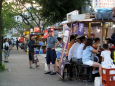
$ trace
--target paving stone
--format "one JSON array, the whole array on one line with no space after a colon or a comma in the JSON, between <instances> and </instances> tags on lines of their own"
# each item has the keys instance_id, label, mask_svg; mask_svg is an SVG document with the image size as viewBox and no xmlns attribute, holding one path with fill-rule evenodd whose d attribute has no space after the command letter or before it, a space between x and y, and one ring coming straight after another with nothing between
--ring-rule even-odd
<instances>
[{"instance_id":1,"label":"paving stone","mask_svg":"<svg viewBox=\"0 0 115 86\"><path fill-rule=\"evenodd\" d=\"M13 49L11 52L9 59L9 63L6 64L8 68L8 71L2 72L0 72L0 86L93 86L93 83L89 83L80 81L68 81L64 82L60 80L58 75L52 76L48 75L44 75L44 72L45 54L39 55L40 65L41 66L37 69L29 69L28 60L28 55L22 50L17 51L16 49Z\"/></svg>"}]
</instances>

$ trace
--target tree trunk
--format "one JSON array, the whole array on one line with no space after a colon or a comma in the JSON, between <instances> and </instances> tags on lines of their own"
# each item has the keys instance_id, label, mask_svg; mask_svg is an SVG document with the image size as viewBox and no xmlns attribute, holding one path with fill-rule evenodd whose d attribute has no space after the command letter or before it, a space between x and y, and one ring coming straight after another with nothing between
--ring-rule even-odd
<instances>
[{"instance_id":1,"label":"tree trunk","mask_svg":"<svg viewBox=\"0 0 115 86\"><path fill-rule=\"evenodd\" d=\"M2 61L2 50L3 38L3 34L2 21L2 4L3 0L0 0L0 64Z\"/></svg>"}]
</instances>

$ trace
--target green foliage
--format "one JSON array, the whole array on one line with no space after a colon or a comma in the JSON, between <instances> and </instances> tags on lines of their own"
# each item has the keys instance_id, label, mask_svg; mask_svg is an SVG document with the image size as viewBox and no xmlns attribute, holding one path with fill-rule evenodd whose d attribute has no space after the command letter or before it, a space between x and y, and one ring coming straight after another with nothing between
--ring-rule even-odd
<instances>
[{"instance_id":1,"label":"green foliage","mask_svg":"<svg viewBox=\"0 0 115 86\"><path fill-rule=\"evenodd\" d=\"M6 70L5 65L1 63L0 64L0 71L2 71Z\"/></svg>"},{"instance_id":2,"label":"green foliage","mask_svg":"<svg viewBox=\"0 0 115 86\"><path fill-rule=\"evenodd\" d=\"M66 14L74 10L80 10L81 12L81 8L85 6L86 5L86 1L90 2L89 1L91 0L14 0L17 2L11 2L9 3L4 0L3 5L2 13L3 17L3 24L4 32L6 32L12 28L16 27L20 24L19 23L15 21L14 16L21 15L23 15L23 21L22 25L23 27L29 29L27 28L31 28L35 26L40 26L40 22L41 20L43 21L44 19L44 24L49 25L50 23L50 25L64 20L65 17L66 19ZM31 5L32 6L31 9L26 8L25 4L27 4L27 3ZM31 15L27 17L24 17L25 15L21 13L25 13L23 12L27 12ZM39 10L38 8L41 6L41 7Z\"/></svg>"},{"instance_id":3,"label":"green foliage","mask_svg":"<svg viewBox=\"0 0 115 86\"><path fill-rule=\"evenodd\" d=\"M36 3L35 0L16 0L17 2L16 1L17 6L16 7L18 10L19 14L22 18L23 20L23 24L22 24L24 28L28 28L26 29L31 28L32 28L36 26L40 27L38 26L40 26L41 16L40 18L38 10L39 6L39 3ZM28 3L29 6L27 6Z\"/></svg>"},{"instance_id":4,"label":"green foliage","mask_svg":"<svg viewBox=\"0 0 115 86\"><path fill-rule=\"evenodd\" d=\"M14 16L16 16L18 14L15 8L15 6L16 4L12 2L13 3L8 3L4 1L3 4L2 14L3 16L3 28L7 30L3 31L5 32L16 26L18 23L15 21Z\"/></svg>"},{"instance_id":5,"label":"green foliage","mask_svg":"<svg viewBox=\"0 0 115 86\"><path fill-rule=\"evenodd\" d=\"M91 0L36 0L42 7L41 11L40 11L42 18L43 16L45 20L46 19L47 22L53 23L61 21L65 18L67 13L73 11L73 10L77 10L81 11L81 8L85 6L86 5L86 1L90 2L89 1Z\"/></svg>"}]
</instances>

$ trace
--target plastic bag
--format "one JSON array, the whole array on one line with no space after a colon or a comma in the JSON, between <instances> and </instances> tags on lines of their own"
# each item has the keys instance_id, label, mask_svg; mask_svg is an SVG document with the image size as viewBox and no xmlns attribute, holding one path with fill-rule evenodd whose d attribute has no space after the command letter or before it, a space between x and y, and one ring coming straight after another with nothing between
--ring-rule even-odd
<instances>
[{"instance_id":1,"label":"plastic bag","mask_svg":"<svg viewBox=\"0 0 115 86\"><path fill-rule=\"evenodd\" d=\"M102 83L102 77L95 77L94 84L94 86L103 86Z\"/></svg>"},{"instance_id":2,"label":"plastic bag","mask_svg":"<svg viewBox=\"0 0 115 86\"><path fill-rule=\"evenodd\" d=\"M46 62L45 64L44 69L46 71L48 71L48 67Z\"/></svg>"}]
</instances>

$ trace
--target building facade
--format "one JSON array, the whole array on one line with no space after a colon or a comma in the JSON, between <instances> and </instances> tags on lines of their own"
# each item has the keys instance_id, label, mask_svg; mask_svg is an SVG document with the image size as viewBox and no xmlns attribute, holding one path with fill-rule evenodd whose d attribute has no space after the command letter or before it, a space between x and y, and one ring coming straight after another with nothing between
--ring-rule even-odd
<instances>
[{"instance_id":1,"label":"building facade","mask_svg":"<svg viewBox=\"0 0 115 86\"><path fill-rule=\"evenodd\" d=\"M111 8L115 7L115 0L92 0L92 6L94 10L101 8Z\"/></svg>"}]
</instances>

